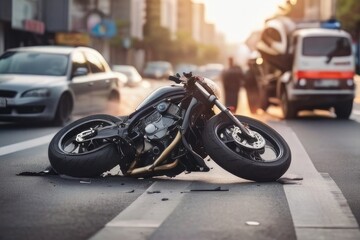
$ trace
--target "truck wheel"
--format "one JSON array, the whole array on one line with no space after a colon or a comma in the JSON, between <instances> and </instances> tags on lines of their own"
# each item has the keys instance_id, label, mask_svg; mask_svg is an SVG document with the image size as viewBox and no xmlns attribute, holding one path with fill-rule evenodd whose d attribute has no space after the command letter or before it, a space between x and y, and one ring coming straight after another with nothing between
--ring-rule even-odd
<instances>
[{"instance_id":1,"label":"truck wheel","mask_svg":"<svg viewBox=\"0 0 360 240\"><path fill-rule=\"evenodd\" d=\"M260 104L259 99L259 91L256 82L247 82L245 86L248 103L250 111L252 114L256 114Z\"/></svg>"},{"instance_id":2,"label":"truck wheel","mask_svg":"<svg viewBox=\"0 0 360 240\"><path fill-rule=\"evenodd\" d=\"M337 117L337 118L342 119L348 119L350 117L352 110L353 104L353 100L349 100L345 102L344 102L341 104L335 106L335 113Z\"/></svg>"},{"instance_id":3,"label":"truck wheel","mask_svg":"<svg viewBox=\"0 0 360 240\"><path fill-rule=\"evenodd\" d=\"M282 108L283 115L285 119L291 119L296 117L297 115L297 111L294 105L291 101L288 100L288 97L286 91L283 91L281 95L281 110Z\"/></svg>"},{"instance_id":4,"label":"truck wheel","mask_svg":"<svg viewBox=\"0 0 360 240\"><path fill-rule=\"evenodd\" d=\"M266 111L270 105L268 97L269 97L268 94L267 89L266 91L265 87L260 87L259 95L260 101L260 108L264 111Z\"/></svg>"}]
</instances>

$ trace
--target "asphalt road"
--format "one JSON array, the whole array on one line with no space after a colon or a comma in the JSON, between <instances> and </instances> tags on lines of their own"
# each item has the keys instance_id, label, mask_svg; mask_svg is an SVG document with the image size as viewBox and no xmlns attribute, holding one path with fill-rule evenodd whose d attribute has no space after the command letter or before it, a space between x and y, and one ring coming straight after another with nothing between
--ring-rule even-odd
<instances>
[{"instance_id":1,"label":"asphalt road","mask_svg":"<svg viewBox=\"0 0 360 240\"><path fill-rule=\"evenodd\" d=\"M358 186L360 173L360 138L360 108L357 101L351 119L347 121L338 121L332 114L323 111L314 113L305 112L297 119L290 121L282 121L278 108L272 108L266 113L262 113L252 116L262 120L279 130L291 145L294 156L290 173L305 178L292 184L270 183L256 183L237 178L225 172L212 162L207 162L213 169L208 173L181 174L175 178L133 179L116 175L116 169L112 170L115 176L92 179L64 179L57 176L17 176L23 171L36 172L43 170L49 165L47 157L47 144L52 135L60 128L35 125L0 124L0 239L341 239L358 239L358 224L350 218L354 216L360 223L360 190ZM124 115L130 113L151 90L167 82L152 82L137 89L124 89L120 113ZM238 113L250 115L243 100ZM208 191L194 192L190 190L214 190L219 188L224 191ZM156 194L150 192L161 192Z\"/></svg>"}]
</instances>

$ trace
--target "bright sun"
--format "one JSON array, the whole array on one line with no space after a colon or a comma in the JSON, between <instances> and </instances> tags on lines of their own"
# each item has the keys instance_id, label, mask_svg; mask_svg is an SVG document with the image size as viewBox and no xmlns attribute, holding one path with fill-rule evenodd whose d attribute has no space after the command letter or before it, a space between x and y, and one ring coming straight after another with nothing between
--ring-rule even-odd
<instances>
[{"instance_id":1,"label":"bright sun","mask_svg":"<svg viewBox=\"0 0 360 240\"><path fill-rule=\"evenodd\" d=\"M261 29L265 19L272 16L277 9L279 4L284 2L284 0L197 0L193 2L201 2L205 3L207 21L215 24L218 32L221 32L225 35L227 42L236 43L244 42L251 32L255 30Z\"/></svg>"}]
</instances>

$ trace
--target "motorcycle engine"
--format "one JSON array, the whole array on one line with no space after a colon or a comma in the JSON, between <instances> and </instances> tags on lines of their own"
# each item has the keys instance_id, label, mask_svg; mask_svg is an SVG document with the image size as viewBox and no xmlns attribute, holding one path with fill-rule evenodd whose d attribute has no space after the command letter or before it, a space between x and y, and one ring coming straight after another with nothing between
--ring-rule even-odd
<instances>
[{"instance_id":1,"label":"motorcycle engine","mask_svg":"<svg viewBox=\"0 0 360 240\"><path fill-rule=\"evenodd\" d=\"M167 147L171 143L174 136L177 122L181 119L182 115L182 111L180 107L175 104L168 102L164 101L157 105L152 113L140 121L134 130L144 137L137 142L137 152L140 153L140 165L145 166L152 163Z\"/></svg>"},{"instance_id":2,"label":"motorcycle engine","mask_svg":"<svg viewBox=\"0 0 360 240\"><path fill-rule=\"evenodd\" d=\"M169 127L173 126L175 122L181 118L181 110L177 105L166 102L162 102L156 106L156 110L149 116L145 119L143 124L144 128L144 134L147 139L152 140L158 140L162 139L167 136L169 131Z\"/></svg>"}]
</instances>

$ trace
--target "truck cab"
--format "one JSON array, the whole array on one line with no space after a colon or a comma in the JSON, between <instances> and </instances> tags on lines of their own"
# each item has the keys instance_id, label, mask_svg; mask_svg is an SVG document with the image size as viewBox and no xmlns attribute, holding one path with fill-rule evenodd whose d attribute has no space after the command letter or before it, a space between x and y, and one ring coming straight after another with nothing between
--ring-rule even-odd
<instances>
[{"instance_id":1,"label":"truck cab","mask_svg":"<svg viewBox=\"0 0 360 240\"><path fill-rule=\"evenodd\" d=\"M265 43L271 50L271 42L268 38L264 44L264 35L260 42L259 53L258 57L249 61L251 73L247 83L248 95L255 94L259 97L256 100L249 98L250 109L260 108L266 110L271 105L277 105L281 107L284 118L288 119L296 117L298 112L302 110L309 110L320 109L333 110L338 118L345 119L349 118L352 110L355 93L354 73L355 71L355 58L352 49L352 43L350 35L345 31L338 29L329 29L318 27L306 28L294 29L287 36L286 50L282 52L268 51L263 47ZM280 34L276 38L276 34L272 33L273 41L281 41Z\"/></svg>"}]
</instances>

